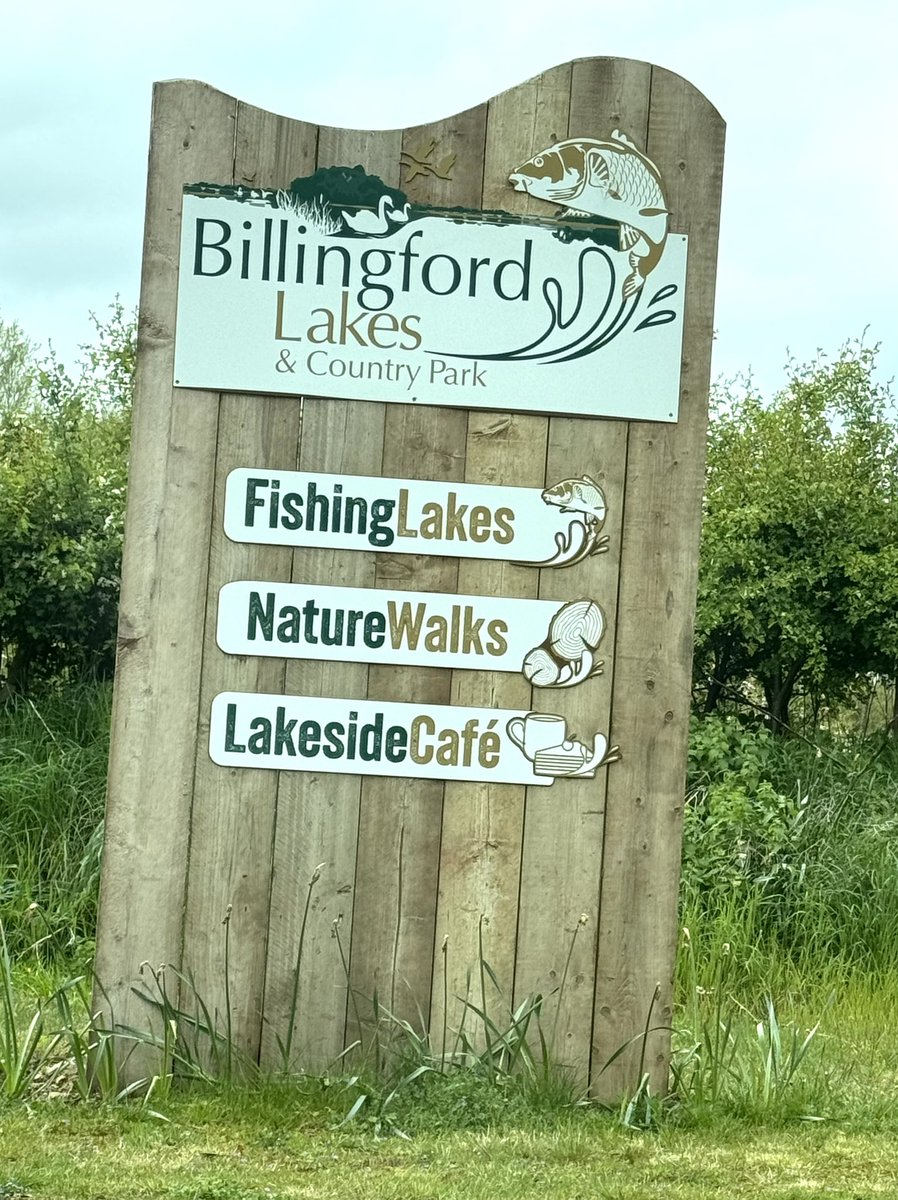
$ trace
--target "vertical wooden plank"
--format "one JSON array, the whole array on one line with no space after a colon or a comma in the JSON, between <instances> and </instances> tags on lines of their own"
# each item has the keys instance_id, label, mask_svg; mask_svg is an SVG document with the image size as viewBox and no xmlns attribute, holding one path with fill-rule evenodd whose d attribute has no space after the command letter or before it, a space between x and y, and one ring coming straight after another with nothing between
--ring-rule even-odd
<instances>
[{"instance_id":1,"label":"vertical wooden plank","mask_svg":"<svg viewBox=\"0 0 898 1200\"><path fill-rule=\"evenodd\" d=\"M219 588L233 579L276 580L290 576L290 548L235 543L225 536L223 524L224 491L228 472L237 467L255 466L272 470L295 469L298 455L301 403L299 398L224 395L221 402L216 459L214 520L212 525L199 726L197 746L183 958L200 995L222 1031L228 1030L237 1049L253 1062L259 1053L277 775L270 771L225 769L213 763L208 754L209 715L213 698L221 691L282 692L284 677L284 660L224 654L215 643ZM235 182L270 188L313 168L318 129L241 104L237 112Z\"/></svg>"},{"instance_id":2,"label":"vertical wooden plank","mask_svg":"<svg viewBox=\"0 0 898 1200\"><path fill-rule=\"evenodd\" d=\"M599 770L593 780L556 780L550 788L528 787L521 876L515 992L516 1004L536 992L543 997L541 1020L553 1061L567 1069L583 1085L588 1080L594 996L594 973L607 776L618 764ZM603 533L609 538L608 551L569 568L540 573L539 597L567 601L590 599L600 603L607 625L597 656L604 661L603 674L568 690L534 690L534 708L565 716L569 736L590 744L595 732L610 733L619 562L625 473L626 425L618 422L601 422L586 430L582 419L550 418L547 483L588 475L601 485L608 507Z\"/></svg>"},{"instance_id":3,"label":"vertical wooden plank","mask_svg":"<svg viewBox=\"0 0 898 1200\"><path fill-rule=\"evenodd\" d=\"M488 146L484 172L483 208L500 208L509 212L543 215L554 210L545 203L515 189L508 183L508 176L514 169L534 154L566 136L569 116L571 77L571 63L550 69L493 98L489 104Z\"/></svg>"},{"instance_id":4,"label":"vertical wooden plank","mask_svg":"<svg viewBox=\"0 0 898 1200\"><path fill-rule=\"evenodd\" d=\"M441 1045L443 1029L457 1029L463 1011L457 997L466 997L469 971L479 981L478 960L481 949L500 983L501 997L490 984L485 1003L500 1023L509 1012L513 997L518 893L525 788L516 786L467 783L446 784L441 847L431 1026L436 1044ZM521 162L565 134L568 120L570 65L547 72L490 101L484 162L483 207L518 212L545 211L545 205L511 188L507 176ZM547 423L544 417L515 414L473 412L469 414L465 480L471 482L543 487L545 475ZM454 704L528 709L532 690L522 676L453 671L451 699ZM538 592L538 572L506 563L461 560L458 582L459 592L516 597L535 597ZM480 1005L479 985L471 999Z\"/></svg>"},{"instance_id":5,"label":"vertical wooden plank","mask_svg":"<svg viewBox=\"0 0 898 1200\"><path fill-rule=\"evenodd\" d=\"M153 1012L132 991L143 983L138 966L143 959L154 965L179 961L194 760L218 407L217 394L172 390L173 346L182 186L205 178L232 180L237 101L201 83L180 81L155 85L154 94L139 325L139 368L135 393L106 822L106 839L97 944L95 1009L117 1023L147 1028ZM135 1079L155 1068L139 1049L130 1058L122 1078Z\"/></svg>"},{"instance_id":6,"label":"vertical wooden plank","mask_svg":"<svg viewBox=\"0 0 898 1200\"><path fill-rule=\"evenodd\" d=\"M590 1060L600 884L608 768L591 781L556 781L550 789L528 788L520 902L519 953L516 976L516 1002L532 992L543 995L543 1026L554 1060L586 1082ZM582 740L588 741L595 732L612 733L611 700L615 666L615 643L628 429L627 422L550 417L546 484L587 473L602 485L609 508L604 531L609 538L609 551L568 569L540 572L541 598L598 600L608 625L599 654L605 661L604 675L570 690L545 694ZM644 145L648 115L649 65L616 59L590 59L572 64L568 136L605 139L618 127Z\"/></svg>"},{"instance_id":7,"label":"vertical wooden plank","mask_svg":"<svg viewBox=\"0 0 898 1200\"><path fill-rule=\"evenodd\" d=\"M670 1025L676 938L677 895L690 695L691 658L724 131L720 115L686 80L653 67L647 150L665 180L673 230L690 236L680 410L677 424L633 423L630 433L613 706L614 727L626 730L631 752L609 773L594 1036L594 1067L644 1027L651 1005L653 1026ZM641 1045L637 1044L593 1083L598 1096L616 1098L636 1086ZM667 1089L670 1035L659 1031L649 1038L644 1061L655 1092Z\"/></svg>"},{"instance_id":8,"label":"vertical wooden plank","mask_svg":"<svg viewBox=\"0 0 898 1200\"><path fill-rule=\"evenodd\" d=\"M358 912L352 943L352 987L361 997L377 996L391 1014L417 1024L419 1013L427 1017L433 949L443 788L439 781L368 778L362 785L357 882ZM445 120L405 131L402 144L402 185L412 202L479 207L482 188L486 104ZM464 479L467 412L429 407L389 406L387 411L382 472L384 476L455 481ZM457 559L430 556L380 555L377 566L377 586L427 591L456 592L459 568ZM368 694L377 699L444 704L450 701L451 673L440 669L371 667ZM360 1011L372 1013L370 1003Z\"/></svg>"},{"instance_id":9,"label":"vertical wooden plank","mask_svg":"<svg viewBox=\"0 0 898 1200\"><path fill-rule=\"evenodd\" d=\"M649 63L622 58L591 58L574 62L572 69L571 107L569 137L592 136L605 140L616 128L629 136L644 150L648 130L649 102L652 68Z\"/></svg>"},{"instance_id":10,"label":"vertical wooden plank","mask_svg":"<svg viewBox=\"0 0 898 1200\"><path fill-rule=\"evenodd\" d=\"M268 960L266 970L262 1058L265 1063L276 1063L290 1038L292 1062L312 1071L331 1064L344 1048L348 983L334 935L334 923L348 959L356 910L355 889L361 775L330 775L323 781L312 773L285 772L279 774L278 817L274 848ZM385 406L364 401L304 400L300 470L378 476L382 466ZM317 167L362 164L390 186L398 185L401 135L398 131L375 133L322 128L319 134ZM366 697L369 669L366 664L291 661L286 667L286 694ZM367 587L375 585L375 555L337 551L296 550L293 558L292 581ZM312 889L309 918L303 930L303 917L310 883L319 864L322 870Z\"/></svg>"},{"instance_id":11,"label":"vertical wooden plank","mask_svg":"<svg viewBox=\"0 0 898 1200\"><path fill-rule=\"evenodd\" d=\"M490 1015L501 1025L512 1003L524 788L515 784L446 783L442 832L431 1027L438 1045L444 1028L450 1030L449 1045L462 1017L461 1000L468 998L468 974L479 983L470 998L479 1007L484 998L480 995L478 966L482 939L483 955L499 981L499 996L490 983L485 1000ZM541 488L545 466L546 419L526 414L469 413L466 481ZM532 689L522 675L453 671L451 702L458 705L491 708L529 709ZM479 595L535 598L538 586L538 572L509 563L470 560L460 563L458 591ZM482 1032L477 1019L469 1016L465 1026L470 1037Z\"/></svg>"},{"instance_id":12,"label":"vertical wooden plank","mask_svg":"<svg viewBox=\"0 0 898 1200\"><path fill-rule=\"evenodd\" d=\"M282 660L224 654L215 644L219 587L234 579L277 579L289 570L289 549L233 543L223 533L224 490L228 471L251 464L277 469L293 469L298 445L299 403L293 399L255 396L251 405L244 396L222 396L206 618L205 647L191 834L183 961L220 1032L230 1031L235 1047L251 1061L256 1059L261 1019L261 987L264 973L271 848L276 778L272 772L228 769L215 765L208 756L209 715L213 698L221 691L281 692L285 667ZM182 1003L190 1010L194 997L185 993Z\"/></svg>"}]
</instances>

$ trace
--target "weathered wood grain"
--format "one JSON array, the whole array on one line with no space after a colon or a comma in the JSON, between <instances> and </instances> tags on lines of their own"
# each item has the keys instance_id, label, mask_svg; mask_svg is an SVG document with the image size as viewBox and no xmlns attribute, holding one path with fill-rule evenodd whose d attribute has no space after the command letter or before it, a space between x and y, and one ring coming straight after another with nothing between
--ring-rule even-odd
<instances>
[{"instance_id":1,"label":"weathered wood grain","mask_svg":"<svg viewBox=\"0 0 898 1200\"><path fill-rule=\"evenodd\" d=\"M155 967L180 960L190 807L193 780L219 396L208 392L172 391L173 352L182 185L211 177L231 183L237 101L199 82L158 83L154 90L139 327L139 365L135 392L106 819L106 835L95 968L100 982L94 1008L116 1023L147 1028L153 1013L131 990L146 985L138 966L144 959ZM148 1055L137 1049L123 1071L123 1079L141 1078L152 1066Z\"/></svg>"},{"instance_id":2,"label":"weathered wood grain","mask_svg":"<svg viewBox=\"0 0 898 1200\"><path fill-rule=\"evenodd\" d=\"M485 783L447 783L445 793L441 846L431 1026L440 1045L444 1029L457 1030L464 1011L458 997L467 998L469 976L477 982L470 1001L486 1007L499 1023L510 1014L514 989L518 897L525 788ZM565 133L569 106L570 66L564 66L545 73L489 101L481 206L517 212L538 211L545 206L510 187L507 175L524 160ZM465 453L465 480L471 482L543 487L548 420L540 416L470 412ZM451 699L454 704L529 709L532 689L522 676L455 671L452 677ZM458 580L459 592L531 598L538 594L538 572L506 563L461 560ZM478 963L482 953L499 981L499 991L488 981L482 996ZM472 1036L480 1023L469 1014L466 1026Z\"/></svg>"},{"instance_id":3,"label":"weathered wood grain","mask_svg":"<svg viewBox=\"0 0 898 1200\"><path fill-rule=\"evenodd\" d=\"M509 174L529 158L567 135L570 104L571 64L565 64L546 71L490 100L487 157L485 165L482 203L485 209L495 208L510 212L546 214L546 204L512 188L508 181Z\"/></svg>"},{"instance_id":4,"label":"weathered wood grain","mask_svg":"<svg viewBox=\"0 0 898 1200\"><path fill-rule=\"evenodd\" d=\"M599 771L594 781L557 781L550 789L528 788L526 831L521 880L516 1002L531 993L543 994L543 1029L548 1031L552 1054L583 1083L589 1075L600 884L605 814L605 785L615 765ZM554 710L567 717L570 729L587 742L597 730L611 737L612 744L620 740L613 725L611 699L616 657L617 597L624 504L628 434L627 422L550 417L546 483L587 473L603 486L609 510L604 531L610 540L608 552L566 570L541 572L540 597L598 600L608 624L600 651L605 662L604 675L568 691L548 693L557 702ZM648 113L649 65L611 58L574 62L571 72L567 137L606 137L617 127L644 144Z\"/></svg>"},{"instance_id":5,"label":"weathered wood grain","mask_svg":"<svg viewBox=\"0 0 898 1200\"><path fill-rule=\"evenodd\" d=\"M348 953L354 910L354 882L356 867L360 776L280 772L265 994L262 1059L267 1066L280 1063L281 1047L290 1044L292 1063L308 1069L325 1069L343 1050L348 983L334 935L334 921ZM299 469L329 473L376 474L383 440L383 408L373 403L305 400ZM295 583L364 587L374 585L374 555L324 550L296 550L290 579ZM366 664L291 661L286 665L286 694L365 697L369 669ZM303 926L303 917L311 886L308 920Z\"/></svg>"},{"instance_id":6,"label":"weathered wood grain","mask_svg":"<svg viewBox=\"0 0 898 1200\"><path fill-rule=\"evenodd\" d=\"M628 755L608 777L606 832L601 903L594 1038L594 1087L600 1096L616 1098L636 1085L642 1046L638 1042L598 1078L595 1071L621 1045L643 1029L651 1011L651 1025L663 1028L649 1038L644 1061L656 1093L668 1087L669 1035L662 1029L671 1022L682 813L690 701L690 675L722 164L724 125L716 110L686 81L659 68L652 68L647 152L662 172L671 211L671 230L690 235L680 411L677 424L632 423L630 431L613 701L613 727L627 737Z\"/></svg>"},{"instance_id":7,"label":"weathered wood grain","mask_svg":"<svg viewBox=\"0 0 898 1200\"><path fill-rule=\"evenodd\" d=\"M355 892L361 776L279 773L278 816L274 848L268 959L264 999L263 1062L275 1064L289 1040L292 1060L308 1069L324 1069L344 1048L348 982L335 937L336 930L348 960L356 909ZM304 400L300 470L379 476L383 457L385 406L365 401ZM375 133L321 127L316 166L362 164L391 187L398 185L401 135L394 131ZM369 668L366 664L291 661L286 667L286 694L363 697L368 694ZM298 549L293 554L292 581L299 583L321 583L369 587L375 584L375 555L348 552ZM309 918L303 930L303 916L310 883L319 864L322 872L312 888Z\"/></svg>"},{"instance_id":8,"label":"weathered wood grain","mask_svg":"<svg viewBox=\"0 0 898 1200\"><path fill-rule=\"evenodd\" d=\"M201 692L184 937L183 962L205 1004L223 1030L228 1029L236 1049L251 1062L259 1053L277 775L267 771L223 769L212 762L208 752L209 715L213 698L221 691L282 692L284 680L284 660L224 654L215 643L219 588L234 579L280 579L288 576L292 557L289 548L236 543L225 537L223 520L224 494L227 474L236 467L257 466L273 470L296 469L300 426L300 398L225 395L220 403ZM313 169L317 128L241 104L237 111L235 181L265 188L281 184L286 173L305 173Z\"/></svg>"},{"instance_id":9,"label":"weathered wood grain","mask_svg":"<svg viewBox=\"0 0 898 1200\"><path fill-rule=\"evenodd\" d=\"M352 947L352 985L358 995L367 999L375 995L393 1016L416 1023L421 1013L427 1021L434 934L443 793L442 782L371 778L363 782L356 895L361 916L355 923ZM411 201L422 203L479 206L482 187L486 108L485 104L446 120L408 130L403 134L401 183ZM463 480L467 412L429 407L390 406L387 411L382 468L383 476L458 481ZM377 586L452 593L457 591L459 560L418 555L381 555L377 565ZM369 696L380 699L442 704L450 701L450 672L422 667L371 667ZM371 1004L362 1003L359 1012L373 1013Z\"/></svg>"},{"instance_id":10,"label":"weathered wood grain","mask_svg":"<svg viewBox=\"0 0 898 1200\"><path fill-rule=\"evenodd\" d=\"M446 784L442 830L431 1027L440 1044L444 1027L456 1031L462 1018L462 1006L456 997L466 998L469 972L478 983L470 999L480 1007L479 964L481 948L499 983L499 992L488 982L485 1000L489 1013L500 1023L509 1012L513 993L517 903L524 790L523 786L453 781ZM527 415L471 412L469 416L465 481L536 487L543 485L546 419ZM487 708L529 709L532 689L522 675L471 671L452 671L452 704ZM530 569L509 563L463 560L459 569L459 592L472 594L535 598L539 575ZM475 1038L481 1023L469 1013L466 1023L468 1035Z\"/></svg>"},{"instance_id":11,"label":"weathered wood grain","mask_svg":"<svg viewBox=\"0 0 898 1200\"><path fill-rule=\"evenodd\" d=\"M530 787L527 791L520 893L515 998L519 1005L528 994L543 995L542 1020L555 1059L585 1084L588 1077L594 992L594 970L607 776L620 766L616 763L597 771L595 780L556 780L550 788ZM602 533L608 537L608 551L565 569L540 571L539 597L545 599L597 601L608 624L597 655L604 663L603 674L569 689L553 690L533 689L533 708L565 716L569 735L590 746L595 732L611 735L611 696L614 674L617 595L626 456L626 424L605 420L584 431L584 420L552 418L549 423L547 484L588 474L603 488L608 510Z\"/></svg>"},{"instance_id":12,"label":"weathered wood grain","mask_svg":"<svg viewBox=\"0 0 898 1200\"><path fill-rule=\"evenodd\" d=\"M261 1022L261 996L265 962L271 851L277 778L273 772L219 768L208 754L209 714L214 696L226 690L268 693L283 691L284 663L279 659L226 655L215 645L219 587L234 579L279 579L289 570L290 550L285 548L231 543L223 533L224 488L228 471L251 464L263 464L272 469L294 469L298 444L299 403L291 398L256 397L251 407L243 396L224 395L222 399L207 603L204 667L201 694L184 939L183 962L220 1030L230 1029L235 1047L252 1062L257 1056ZM191 1007L191 996L184 995L185 1006Z\"/></svg>"}]
</instances>

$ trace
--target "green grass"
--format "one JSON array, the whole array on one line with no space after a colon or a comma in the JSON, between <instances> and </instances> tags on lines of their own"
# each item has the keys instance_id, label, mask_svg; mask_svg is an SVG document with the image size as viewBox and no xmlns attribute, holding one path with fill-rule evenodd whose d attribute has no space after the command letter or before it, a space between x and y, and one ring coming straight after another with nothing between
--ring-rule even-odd
<instances>
[{"instance_id":1,"label":"green grass","mask_svg":"<svg viewBox=\"0 0 898 1200\"><path fill-rule=\"evenodd\" d=\"M456 1066L444 1067L440 1049L381 1013L394 1052L320 1078L255 1075L252 1089L232 1082L244 1070L221 1039L211 1060L218 1078L189 1081L211 1062L208 1051L193 1045L181 1011L164 1009L162 1027L180 1032L163 1046L148 1096L122 1095L109 1036L89 1018L89 967L98 878L110 689L86 686L0 707L0 987L0 1200L10 1197L327 1197L357 1192L376 1197L696 1197L898 1196L898 861L898 753L885 743L784 741L727 720L705 721L694 733L688 804L674 1043L674 1095L661 1099L633 1089L617 1110L604 1113L582 1099L539 1052L536 1012L526 1007L505 1026L474 1027L485 1019L472 1004L470 1037Z\"/></svg>"},{"instance_id":2,"label":"green grass","mask_svg":"<svg viewBox=\"0 0 898 1200\"><path fill-rule=\"evenodd\" d=\"M28 953L32 961L49 967L60 958L89 961L93 945L102 837L111 689L106 685L86 685L47 692L37 699L0 701L0 914L13 955Z\"/></svg>"},{"instance_id":3,"label":"green grass","mask_svg":"<svg viewBox=\"0 0 898 1200\"><path fill-rule=\"evenodd\" d=\"M422 1129L412 1142L396 1138L377 1140L366 1130L338 1126L329 1096L309 1088L176 1097L165 1106L164 1119L139 1108L48 1105L28 1110L22 1105L0 1107L0 1196L87 1200L171 1197L180 1200L275 1200L292 1197L320 1200L359 1196L397 1200L526 1200L530 1198L633 1200L660 1197L682 1200L805 1200L812 1195L844 1200L898 1195L898 1139L888 1131L846 1133L826 1125L801 1123L761 1130L731 1119L688 1131L669 1126L643 1137L621 1128L601 1112L577 1111L523 1122L519 1113L479 1130Z\"/></svg>"},{"instance_id":4,"label":"green grass","mask_svg":"<svg viewBox=\"0 0 898 1200\"><path fill-rule=\"evenodd\" d=\"M696 952L715 958L724 943L731 945L740 974L730 982L746 996L791 984L797 976L809 986L820 979L828 989L833 978L893 976L898 970L898 746L882 739L829 739L819 736L816 744L774 737L730 719L717 718L694 725L691 749L691 786L687 801L681 905L682 922L691 931Z\"/></svg>"},{"instance_id":5,"label":"green grass","mask_svg":"<svg viewBox=\"0 0 898 1200\"><path fill-rule=\"evenodd\" d=\"M855 1131L898 1128L895 1088L898 1083L898 974L876 978L837 971L808 981L784 968L775 986L748 1003L729 987L740 971L731 954L721 954L712 973L694 973L694 958L687 943L680 955L679 1002L675 1016L674 1077L680 1100L676 1116L678 1123L704 1125L724 1118L769 1125L817 1120Z\"/></svg>"}]
</instances>

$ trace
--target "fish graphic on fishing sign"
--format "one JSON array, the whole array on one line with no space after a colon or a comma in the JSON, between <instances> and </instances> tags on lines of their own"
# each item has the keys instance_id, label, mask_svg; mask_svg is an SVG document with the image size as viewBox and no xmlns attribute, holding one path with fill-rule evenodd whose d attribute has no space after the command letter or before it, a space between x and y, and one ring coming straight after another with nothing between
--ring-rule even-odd
<instances>
[{"instance_id":1,"label":"fish graphic on fishing sign","mask_svg":"<svg viewBox=\"0 0 898 1200\"><path fill-rule=\"evenodd\" d=\"M559 778L594 778L596 769L621 759L620 749L616 746L609 747L607 736L597 732L594 736L591 747L568 732L565 717L555 714L529 712L523 717L514 717L506 723L506 732L509 738L532 763L535 775Z\"/></svg>"},{"instance_id":2,"label":"fish graphic on fishing sign","mask_svg":"<svg viewBox=\"0 0 898 1200\"><path fill-rule=\"evenodd\" d=\"M541 567L557 567L574 565L593 555L608 552L609 537L601 533L607 513L607 504L603 490L595 480L585 474L581 477L566 479L541 491L541 498L546 505L557 508L562 512L576 514L577 519L571 521L566 532L555 532L556 551L551 557L537 563L521 563L517 565L533 565Z\"/></svg>"},{"instance_id":3,"label":"fish graphic on fishing sign","mask_svg":"<svg viewBox=\"0 0 898 1200\"><path fill-rule=\"evenodd\" d=\"M596 659L595 654L606 628L604 613L598 604L591 600L577 600L564 605L553 617L545 641L527 653L521 671L530 684L543 688L555 688L570 687L601 674L604 666L603 660Z\"/></svg>"}]
</instances>

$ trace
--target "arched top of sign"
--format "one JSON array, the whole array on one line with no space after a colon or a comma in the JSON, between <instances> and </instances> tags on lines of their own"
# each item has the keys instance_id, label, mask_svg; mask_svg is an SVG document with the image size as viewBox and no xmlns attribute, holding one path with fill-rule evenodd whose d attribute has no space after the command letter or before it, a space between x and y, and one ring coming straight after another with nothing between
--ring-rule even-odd
<instances>
[{"instance_id":1,"label":"arched top of sign","mask_svg":"<svg viewBox=\"0 0 898 1200\"><path fill-rule=\"evenodd\" d=\"M669 233L669 212L661 172L627 134L615 128L605 137L574 137L541 148L522 164L508 164L505 186L547 203L545 215L418 203L359 164L321 167L281 188L199 183L185 187L175 368L177 386L671 421L677 415L687 238ZM409 154L409 177L429 171L442 179L455 167L453 155L433 163L434 142Z\"/></svg>"}]
</instances>

